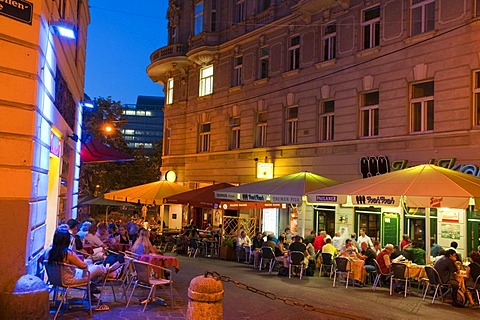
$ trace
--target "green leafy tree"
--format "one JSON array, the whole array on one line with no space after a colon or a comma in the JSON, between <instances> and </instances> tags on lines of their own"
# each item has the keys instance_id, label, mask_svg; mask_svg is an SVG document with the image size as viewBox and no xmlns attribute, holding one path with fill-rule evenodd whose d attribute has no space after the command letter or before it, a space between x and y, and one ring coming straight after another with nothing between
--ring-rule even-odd
<instances>
[{"instance_id":1,"label":"green leafy tree","mask_svg":"<svg viewBox=\"0 0 480 320\"><path fill-rule=\"evenodd\" d=\"M139 150L131 150L127 148L127 145L120 131L126 120L122 116L122 104L118 101L114 101L110 97L106 98L95 98L96 109L84 112L83 128L86 133L84 140L90 135L116 149L132 156L136 160L128 162L83 163L81 165L79 186L80 190L80 194L98 196L111 191L151 182L158 181L160 177L161 155L161 140L155 147L155 154L152 156L146 156ZM112 126L113 130L109 133L104 132L107 124Z\"/></svg>"}]
</instances>

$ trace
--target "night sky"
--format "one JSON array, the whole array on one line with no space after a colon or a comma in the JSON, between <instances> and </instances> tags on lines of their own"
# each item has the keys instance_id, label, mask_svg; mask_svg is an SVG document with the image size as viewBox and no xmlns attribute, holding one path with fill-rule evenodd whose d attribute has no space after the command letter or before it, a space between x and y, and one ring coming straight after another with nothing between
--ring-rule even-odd
<instances>
[{"instance_id":1,"label":"night sky","mask_svg":"<svg viewBox=\"0 0 480 320\"><path fill-rule=\"evenodd\" d=\"M163 96L162 87L149 79L146 73L146 69L150 62L149 57L155 50L167 45L167 23L166 14L169 0L140 0L136 1L118 0L89 0L91 20L88 31L85 93L92 98L111 96L113 100L129 104L134 104L138 95L146 95Z\"/></svg>"}]
</instances>

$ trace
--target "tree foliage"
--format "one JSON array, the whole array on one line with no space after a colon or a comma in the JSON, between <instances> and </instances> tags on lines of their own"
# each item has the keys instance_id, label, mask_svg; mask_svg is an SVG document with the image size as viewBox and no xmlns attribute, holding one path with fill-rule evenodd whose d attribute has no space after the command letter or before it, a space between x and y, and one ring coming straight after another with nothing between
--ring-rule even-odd
<instances>
[{"instance_id":1,"label":"tree foliage","mask_svg":"<svg viewBox=\"0 0 480 320\"><path fill-rule=\"evenodd\" d=\"M132 156L136 160L128 162L81 163L79 188L80 194L98 196L111 191L160 180L160 172L162 148L161 147L162 143L160 140L155 147L155 154L151 156L144 155L140 150L127 149L127 144L120 131L126 120L122 116L122 106L120 102L114 101L109 97L108 98L95 98L95 109L85 111L83 121L84 135L83 140L87 139L89 135L110 146L116 149ZM107 134L104 130L106 124L112 124L115 128L112 133Z\"/></svg>"}]
</instances>

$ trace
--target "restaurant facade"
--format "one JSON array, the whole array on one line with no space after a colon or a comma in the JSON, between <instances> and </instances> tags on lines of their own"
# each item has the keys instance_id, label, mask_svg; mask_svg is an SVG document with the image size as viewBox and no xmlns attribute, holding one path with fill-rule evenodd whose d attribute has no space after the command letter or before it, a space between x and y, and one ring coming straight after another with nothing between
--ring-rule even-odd
<instances>
[{"instance_id":1,"label":"restaurant facade","mask_svg":"<svg viewBox=\"0 0 480 320\"><path fill-rule=\"evenodd\" d=\"M76 216L80 162L80 147L82 104L84 97L84 82L87 28L90 21L88 0L72 1L18 0L1 2L0 11L0 201L0 240L2 244L2 258L0 262L0 288L4 289L7 283L9 291L17 279L26 273L33 274L37 271L37 261L43 249L52 242L53 234L59 222Z\"/></svg>"},{"instance_id":2,"label":"restaurant facade","mask_svg":"<svg viewBox=\"0 0 480 320\"><path fill-rule=\"evenodd\" d=\"M166 96L162 171L175 170L179 181L191 187L210 181L223 181L240 185L265 179L269 175L258 175L267 165L271 167L271 177L278 177L295 172L308 171L339 181L344 182L424 163L432 163L475 175L479 174L480 156L477 146L480 141L480 8L477 0L452 1L440 0L380 0L325 1L307 0L235 1L198 0L190 2L171 1L167 14L169 21L169 44L151 54L147 73L152 80L164 86ZM370 235L380 239L387 219L402 214L398 211L361 206L338 210L333 206L316 204L309 207L310 216L305 218L305 230L326 229L331 233L346 225L351 233L364 226ZM413 238L419 238L425 227L423 210L407 209L397 233L408 231ZM460 237L479 237L478 214L471 210L460 223ZM431 224L435 229L443 215L437 211L436 222Z\"/></svg>"}]
</instances>

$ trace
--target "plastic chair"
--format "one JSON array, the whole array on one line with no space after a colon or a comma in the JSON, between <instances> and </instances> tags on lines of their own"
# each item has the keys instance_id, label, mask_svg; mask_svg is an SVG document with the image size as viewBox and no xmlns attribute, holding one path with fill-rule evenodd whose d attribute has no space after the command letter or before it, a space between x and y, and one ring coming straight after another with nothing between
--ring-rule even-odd
<instances>
[{"instance_id":1,"label":"plastic chair","mask_svg":"<svg viewBox=\"0 0 480 320\"><path fill-rule=\"evenodd\" d=\"M262 252L259 267L259 269L261 272L264 261L269 263L269 273L270 275L276 263L274 250L270 247L266 246L264 246L261 248Z\"/></svg>"},{"instance_id":2,"label":"plastic chair","mask_svg":"<svg viewBox=\"0 0 480 320\"><path fill-rule=\"evenodd\" d=\"M319 274L319 276L322 276L324 267L325 268L329 268L330 270L329 274L330 278L331 278L333 270L333 256L329 253L323 253L322 251L321 256L321 264Z\"/></svg>"},{"instance_id":3,"label":"plastic chair","mask_svg":"<svg viewBox=\"0 0 480 320\"><path fill-rule=\"evenodd\" d=\"M440 297L443 302L443 297L444 293L442 292L442 288L446 287L450 289L451 289L451 285L443 283L438 273L434 268L429 266L425 266L425 271L429 280L429 281L428 285L426 285L422 300L425 300L426 295L430 287L434 287L435 289L434 295L431 303L433 304L437 296L438 292L439 290L440 292Z\"/></svg>"},{"instance_id":4,"label":"plastic chair","mask_svg":"<svg viewBox=\"0 0 480 320\"><path fill-rule=\"evenodd\" d=\"M334 276L333 287L337 286L336 285L336 282L337 274L342 275L346 275L346 288L348 288L349 276L351 273L353 276L353 271L351 271L351 262L349 258L339 256L334 259L335 263L334 270Z\"/></svg>"},{"instance_id":5,"label":"plastic chair","mask_svg":"<svg viewBox=\"0 0 480 320\"><path fill-rule=\"evenodd\" d=\"M134 282L134 286L131 293L126 306L127 308L134 293L136 288L139 287L150 289L149 294L145 302L145 305L142 311L143 314L151 298L155 288L158 286L170 285L171 297L171 309L173 310L174 303L173 292L173 283L172 274L171 270L158 266L153 265L142 261L134 260L133 263L136 272L137 278ZM156 278L152 277L153 271L162 269L164 275L167 274L169 275L169 279L161 278Z\"/></svg>"},{"instance_id":6,"label":"plastic chair","mask_svg":"<svg viewBox=\"0 0 480 320\"><path fill-rule=\"evenodd\" d=\"M48 279L51 285L64 292L61 298L60 303L55 314L54 319L56 319L62 306L64 302L68 305L68 293L70 289L77 289L85 291L88 298L88 311L91 317L92 313L91 303L90 284L90 274L88 270L84 270L85 280L74 284L69 284L64 282L64 274L67 272L71 274L75 274L76 270L76 266L64 263L53 263L51 264L46 261L45 260L44 264Z\"/></svg>"},{"instance_id":7,"label":"plastic chair","mask_svg":"<svg viewBox=\"0 0 480 320\"><path fill-rule=\"evenodd\" d=\"M291 251L289 254L289 260L288 258L289 264L288 262L289 268L289 278L291 278L292 271L292 267L296 267L294 266L300 267L300 273L299 277L301 281L302 278L304 269L304 259L305 257L303 252L299 251Z\"/></svg>"},{"instance_id":8,"label":"plastic chair","mask_svg":"<svg viewBox=\"0 0 480 320\"><path fill-rule=\"evenodd\" d=\"M479 291L480 283L480 274L476 279L476 280L473 287L467 287L468 290L475 291L477 296L477 302L480 303L480 295Z\"/></svg>"},{"instance_id":9,"label":"plastic chair","mask_svg":"<svg viewBox=\"0 0 480 320\"><path fill-rule=\"evenodd\" d=\"M394 294L393 293L393 285L394 281L397 282L404 282L405 284L404 293L404 297L406 297L407 293L407 289L409 282L409 278L404 276L406 272L407 268L407 265L402 263L393 263L390 268L391 269L390 286L390 295Z\"/></svg>"},{"instance_id":10,"label":"plastic chair","mask_svg":"<svg viewBox=\"0 0 480 320\"><path fill-rule=\"evenodd\" d=\"M388 280L391 275L391 273L383 273L377 261L374 258L374 262L376 267L376 274L374 282L372 286L372 291L375 291L378 285L380 284L381 287L381 285L380 281L382 276L386 278Z\"/></svg>"}]
</instances>

